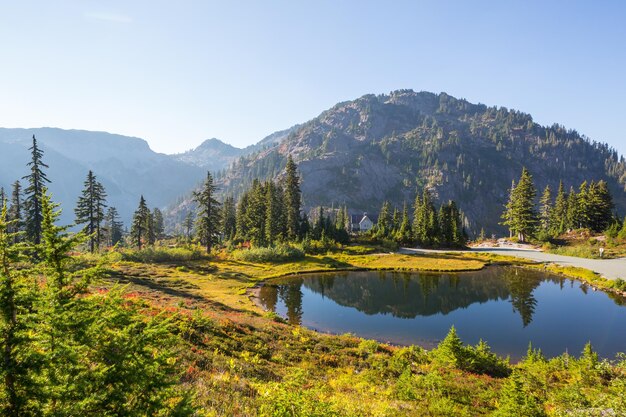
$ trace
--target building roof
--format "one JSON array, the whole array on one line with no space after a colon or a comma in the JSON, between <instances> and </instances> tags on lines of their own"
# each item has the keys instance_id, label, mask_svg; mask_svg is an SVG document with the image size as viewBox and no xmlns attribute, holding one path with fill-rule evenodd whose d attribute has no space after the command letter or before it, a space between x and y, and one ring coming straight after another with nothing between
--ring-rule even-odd
<instances>
[{"instance_id":1,"label":"building roof","mask_svg":"<svg viewBox=\"0 0 626 417\"><path fill-rule=\"evenodd\" d=\"M376 215L364 213L365 214L355 214L351 215L351 223L354 224L358 224L362 221L364 217L368 217L374 224L377 223L378 217L378 215Z\"/></svg>"}]
</instances>

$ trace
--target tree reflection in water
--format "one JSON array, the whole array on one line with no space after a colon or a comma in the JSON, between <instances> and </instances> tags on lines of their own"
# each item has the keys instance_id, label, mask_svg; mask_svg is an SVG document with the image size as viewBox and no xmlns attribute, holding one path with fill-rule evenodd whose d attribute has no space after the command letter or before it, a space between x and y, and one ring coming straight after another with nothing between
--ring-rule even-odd
<instances>
[{"instance_id":1,"label":"tree reflection in water","mask_svg":"<svg viewBox=\"0 0 626 417\"><path fill-rule=\"evenodd\" d=\"M260 289L260 300L266 309L275 311L279 299L285 305L287 320L293 324L301 324L303 310L302 303L303 296L302 286L313 292L329 298L340 305L354 308L368 315L379 314L390 314L396 317L409 318L439 314L447 314L455 310L467 307L475 303L483 303L493 300L510 300L513 310L520 314L524 328L531 323L537 302L532 293L544 279L558 280L541 272L510 267L492 267L481 271L465 273L364 272L343 272L284 279L268 283Z\"/></svg>"}]
</instances>

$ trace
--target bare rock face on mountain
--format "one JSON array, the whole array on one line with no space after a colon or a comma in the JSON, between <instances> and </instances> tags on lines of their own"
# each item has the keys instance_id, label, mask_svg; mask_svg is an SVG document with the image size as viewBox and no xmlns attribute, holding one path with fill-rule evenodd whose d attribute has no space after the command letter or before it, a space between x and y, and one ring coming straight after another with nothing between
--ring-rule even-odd
<instances>
[{"instance_id":1,"label":"bare rock face on mountain","mask_svg":"<svg viewBox=\"0 0 626 417\"><path fill-rule=\"evenodd\" d=\"M470 103L444 94L399 90L386 95L367 95L353 101L341 103L294 130L279 144L237 161L219 180L223 193L237 195L246 188L254 178L281 178L287 155L292 154L302 174L303 197L306 207L347 205L351 212L377 212L385 199L400 207L405 202L411 204L417 193L427 187L440 202L455 199L465 212L470 230L476 232L483 226L489 232L503 231L498 222L512 182L518 178L524 165L533 174L536 185L540 189L549 184L555 190L562 179L566 188L579 185L584 180L606 180L614 196L617 208L622 214L626 213L626 164L616 151L601 143L593 142L574 131L558 125L544 127L534 123L530 115L513 110Z\"/></svg>"}]
</instances>

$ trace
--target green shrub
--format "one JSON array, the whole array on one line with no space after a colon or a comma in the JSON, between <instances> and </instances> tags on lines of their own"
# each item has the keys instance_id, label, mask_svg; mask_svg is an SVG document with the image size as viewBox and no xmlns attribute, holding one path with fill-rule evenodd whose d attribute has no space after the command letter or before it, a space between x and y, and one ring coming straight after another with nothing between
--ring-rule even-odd
<instances>
[{"instance_id":1,"label":"green shrub","mask_svg":"<svg viewBox=\"0 0 626 417\"><path fill-rule=\"evenodd\" d=\"M357 349L362 356L367 357L372 354L375 354L378 350L380 345L377 341L364 339L359 344Z\"/></svg>"},{"instance_id":2,"label":"green shrub","mask_svg":"<svg viewBox=\"0 0 626 417\"><path fill-rule=\"evenodd\" d=\"M465 368L467 371L479 374L486 374L495 377L505 377L511 374L511 370L507 361L501 359L491 351L489 346L481 340L475 347L467 346L467 362Z\"/></svg>"},{"instance_id":3,"label":"green shrub","mask_svg":"<svg viewBox=\"0 0 626 417\"><path fill-rule=\"evenodd\" d=\"M589 246L563 246L548 250L550 253L567 256L572 256L576 257L596 259L600 257L599 249L597 247ZM604 257L607 257L606 252ZM598 242L595 239L594 242Z\"/></svg>"},{"instance_id":4,"label":"green shrub","mask_svg":"<svg viewBox=\"0 0 626 417\"><path fill-rule=\"evenodd\" d=\"M532 395L524 385L522 379L519 374L514 373L503 387L501 391L498 403L498 408L493 415L500 417L520 416L521 417L540 417L546 415L536 398Z\"/></svg>"},{"instance_id":5,"label":"green shrub","mask_svg":"<svg viewBox=\"0 0 626 417\"><path fill-rule=\"evenodd\" d=\"M626 291L626 281L620 278L617 278L614 282L614 288L615 288L621 291Z\"/></svg>"},{"instance_id":6,"label":"green shrub","mask_svg":"<svg viewBox=\"0 0 626 417\"><path fill-rule=\"evenodd\" d=\"M303 251L308 254L325 254L329 252L334 252L342 249L342 245L335 241L325 236L318 240L308 239L304 239L300 245Z\"/></svg>"},{"instance_id":7,"label":"green shrub","mask_svg":"<svg viewBox=\"0 0 626 417\"><path fill-rule=\"evenodd\" d=\"M140 250L135 250L127 249L119 251L122 260L127 261L146 263L172 262L196 260L204 258L206 254L203 250L198 247L193 246L189 247L178 247L174 248L158 247L147 247Z\"/></svg>"},{"instance_id":8,"label":"green shrub","mask_svg":"<svg viewBox=\"0 0 626 417\"><path fill-rule=\"evenodd\" d=\"M485 374L494 377L505 377L511 374L511 370L508 361L500 358L490 350L489 346L481 340L475 347L471 346L464 346L453 325L446 337L431 353L435 362L444 366L448 366L465 371L472 372L478 374Z\"/></svg>"},{"instance_id":9,"label":"green shrub","mask_svg":"<svg viewBox=\"0 0 626 417\"><path fill-rule=\"evenodd\" d=\"M238 260L249 262L283 262L303 259L305 255L303 251L293 246L286 244L280 244L272 247L266 247L252 248L248 250L243 249L241 250L235 250L233 253L233 257Z\"/></svg>"},{"instance_id":10,"label":"green shrub","mask_svg":"<svg viewBox=\"0 0 626 417\"><path fill-rule=\"evenodd\" d=\"M285 377L282 383L271 383L266 391L262 392L260 397L261 405L259 412L259 416L276 417L322 417L339 416L339 414L332 409L332 405L328 402L323 400L324 394L318 387L310 387L310 375L302 369L296 369ZM308 386L305 390L304 386Z\"/></svg>"},{"instance_id":11,"label":"green shrub","mask_svg":"<svg viewBox=\"0 0 626 417\"><path fill-rule=\"evenodd\" d=\"M384 238L386 239L381 239L380 244L382 248L386 251L390 252L394 252L398 250L399 249L399 245L396 241L389 239Z\"/></svg>"}]
</instances>

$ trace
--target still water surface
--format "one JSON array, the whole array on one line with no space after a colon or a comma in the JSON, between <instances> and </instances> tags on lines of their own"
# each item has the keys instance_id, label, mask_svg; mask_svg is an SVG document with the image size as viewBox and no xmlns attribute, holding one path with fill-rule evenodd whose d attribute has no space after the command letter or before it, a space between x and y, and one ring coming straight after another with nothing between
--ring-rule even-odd
<instances>
[{"instance_id":1,"label":"still water surface","mask_svg":"<svg viewBox=\"0 0 626 417\"><path fill-rule=\"evenodd\" d=\"M530 342L550 357L566 352L578 355L587 341L591 341L594 348L603 357L614 359L616 352L626 352L626 309L624 300L612 298L605 293L593 290L584 284L539 271L535 271L512 267L491 267L481 271L462 273L347 272L306 275L271 281L260 289L260 300L266 309L274 311L292 323L331 333L352 333L362 337L398 344L416 344L429 348L435 346L447 333L453 324L465 343L476 344L481 338L490 345L493 351L517 360L524 355Z\"/></svg>"}]
</instances>

